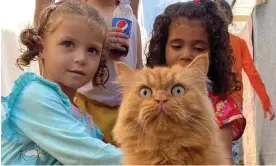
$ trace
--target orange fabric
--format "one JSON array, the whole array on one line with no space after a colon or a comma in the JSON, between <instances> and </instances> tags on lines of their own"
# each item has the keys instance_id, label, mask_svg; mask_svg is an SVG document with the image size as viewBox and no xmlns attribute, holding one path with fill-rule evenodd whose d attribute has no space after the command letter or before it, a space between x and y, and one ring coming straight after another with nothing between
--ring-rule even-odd
<instances>
[{"instance_id":1,"label":"orange fabric","mask_svg":"<svg viewBox=\"0 0 276 166\"><path fill-rule=\"evenodd\" d=\"M237 72L239 81L242 81L242 69L245 69L244 70L247 75L252 86L256 92L260 99L263 107L263 109L268 109L271 105L271 103L266 91L265 86L255 66L246 43L243 39L234 35L230 34L230 42L233 50L233 54L236 60L235 63L234 68L234 72ZM232 95L236 101L237 100L242 106L243 102L243 86L240 91L236 92Z\"/></svg>"}]
</instances>

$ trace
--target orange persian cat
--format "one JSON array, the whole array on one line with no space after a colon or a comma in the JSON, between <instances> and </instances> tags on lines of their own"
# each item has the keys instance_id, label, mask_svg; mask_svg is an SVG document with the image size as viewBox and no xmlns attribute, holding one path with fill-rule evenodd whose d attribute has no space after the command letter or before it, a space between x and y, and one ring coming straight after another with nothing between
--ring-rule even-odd
<instances>
[{"instance_id":1,"label":"orange persian cat","mask_svg":"<svg viewBox=\"0 0 276 166\"><path fill-rule=\"evenodd\" d=\"M198 57L185 68L177 65L170 68L164 67L157 67L153 69L145 68L139 71L134 71L122 63L116 63L119 77L119 81L124 87L123 98L120 109L117 122L113 131L115 140L117 142L124 153L123 163L127 165L131 164L140 165L176 165L215 164L231 164L230 160L232 156L228 156L219 139L219 129L212 106L208 98L207 86L208 58L207 54Z\"/></svg>"}]
</instances>

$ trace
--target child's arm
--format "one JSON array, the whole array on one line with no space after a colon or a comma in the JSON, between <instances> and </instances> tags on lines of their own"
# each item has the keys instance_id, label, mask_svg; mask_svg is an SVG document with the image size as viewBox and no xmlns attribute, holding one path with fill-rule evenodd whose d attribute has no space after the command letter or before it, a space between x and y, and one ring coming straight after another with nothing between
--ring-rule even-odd
<instances>
[{"instance_id":1,"label":"child's arm","mask_svg":"<svg viewBox=\"0 0 276 166\"><path fill-rule=\"evenodd\" d=\"M252 59L248 48L246 42L242 39L240 39L240 43L242 50L242 66L249 79L252 86L256 92L260 99L262 103L263 109L267 111L268 110L272 107L269 96L267 94L264 83L263 82L254 64L253 59Z\"/></svg>"},{"instance_id":2,"label":"child's arm","mask_svg":"<svg viewBox=\"0 0 276 166\"><path fill-rule=\"evenodd\" d=\"M224 132L224 135L226 138L229 132L229 124L231 124L232 128L232 135L231 139L234 141L238 140L242 135L244 131L246 124L246 120L243 115L241 111L234 100L232 96L228 93L225 94L225 98L223 100L220 96L213 93L209 91L209 98L211 98L212 103L216 116L218 124L220 128L225 128L223 132Z\"/></svg>"},{"instance_id":3,"label":"child's arm","mask_svg":"<svg viewBox=\"0 0 276 166\"><path fill-rule=\"evenodd\" d=\"M35 28L38 24L39 19L40 15L44 8L50 5L51 4L51 0L36 0L35 3L35 9L33 21L33 25Z\"/></svg>"},{"instance_id":4,"label":"child's arm","mask_svg":"<svg viewBox=\"0 0 276 166\"><path fill-rule=\"evenodd\" d=\"M12 112L11 120L19 130L21 132L50 154L63 164L68 165L84 165L88 164L90 165L97 164L95 165L104 164L120 164L121 153L117 148L98 139L94 138L89 135L86 127L77 119L70 115L70 110L67 110L71 102L66 103L64 97L59 94L51 88L46 89L43 85L36 83L32 83L21 95L16 103L15 108Z\"/></svg>"},{"instance_id":5,"label":"child's arm","mask_svg":"<svg viewBox=\"0 0 276 166\"><path fill-rule=\"evenodd\" d=\"M133 10L133 13L136 17L137 19L138 17L139 4L139 0L131 0L131 4L130 4Z\"/></svg>"}]
</instances>

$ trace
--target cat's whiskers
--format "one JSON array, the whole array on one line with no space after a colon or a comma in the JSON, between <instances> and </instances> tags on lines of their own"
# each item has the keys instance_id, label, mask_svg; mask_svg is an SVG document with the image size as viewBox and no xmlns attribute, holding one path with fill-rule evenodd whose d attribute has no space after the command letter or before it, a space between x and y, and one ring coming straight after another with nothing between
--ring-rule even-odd
<instances>
[{"instance_id":1,"label":"cat's whiskers","mask_svg":"<svg viewBox=\"0 0 276 166\"><path fill-rule=\"evenodd\" d=\"M187 111L186 113L188 113L192 115L200 118L206 120L211 120L206 118L205 118L201 116L195 114Z\"/></svg>"},{"instance_id":2,"label":"cat's whiskers","mask_svg":"<svg viewBox=\"0 0 276 166\"><path fill-rule=\"evenodd\" d=\"M141 110L140 112L143 112L144 116L144 120L146 120L144 124L148 124L150 122L155 119L155 118L158 114L158 112L156 110L158 107L156 104L155 107L151 105L148 106L144 106Z\"/></svg>"},{"instance_id":3,"label":"cat's whiskers","mask_svg":"<svg viewBox=\"0 0 276 166\"><path fill-rule=\"evenodd\" d=\"M185 111L185 113L188 113L192 115L200 118L206 120L210 120L206 118L199 115L197 115L188 111ZM182 108L176 104L175 107L176 107L181 110L183 110L183 108Z\"/></svg>"},{"instance_id":4,"label":"cat's whiskers","mask_svg":"<svg viewBox=\"0 0 276 166\"><path fill-rule=\"evenodd\" d=\"M209 134L211 138L211 147L213 144L213 136L208 128L204 125L192 117L190 116L186 116L190 118L205 128Z\"/></svg>"},{"instance_id":5,"label":"cat's whiskers","mask_svg":"<svg viewBox=\"0 0 276 166\"><path fill-rule=\"evenodd\" d=\"M138 135L138 139L137 137L138 141L137 143L138 145L136 146L140 147L140 140L144 140L140 138L142 137L141 136L145 134L145 130L146 126L147 125L149 120L150 120L150 118L146 118L144 123L142 125L142 130ZM151 106L148 106L148 107L144 107L144 109L148 108L149 107Z\"/></svg>"},{"instance_id":6,"label":"cat's whiskers","mask_svg":"<svg viewBox=\"0 0 276 166\"><path fill-rule=\"evenodd\" d=\"M204 133L200 128L196 127L185 118L182 119L184 120L190 125L194 128L200 131L203 136L203 134Z\"/></svg>"},{"instance_id":7,"label":"cat's whiskers","mask_svg":"<svg viewBox=\"0 0 276 166\"><path fill-rule=\"evenodd\" d=\"M134 119L129 122L125 128L128 130L132 128L129 127L133 127L133 124L135 124L137 120L138 116L137 115Z\"/></svg>"},{"instance_id":8,"label":"cat's whiskers","mask_svg":"<svg viewBox=\"0 0 276 166\"><path fill-rule=\"evenodd\" d=\"M174 105L177 109L181 110L181 112L189 113L189 114L200 118L202 118L200 119L209 120L201 116L197 115L185 110L179 106L178 105ZM195 129L199 130L202 134L204 133L201 129L196 127L193 125L187 120L186 121L186 117L185 119L186 115L184 118L182 114L177 114L179 113L175 112L176 115L180 117L182 118L180 119L183 119L190 125L194 127L195 127ZM195 121L195 119L188 115L186 116L188 117ZM201 122L200 124L202 125L206 128ZM197 121L198 123L200 122L198 121ZM209 133L210 133L210 132L208 129Z\"/></svg>"},{"instance_id":9,"label":"cat's whiskers","mask_svg":"<svg viewBox=\"0 0 276 166\"><path fill-rule=\"evenodd\" d=\"M128 130L132 130L132 128L136 129L133 127L133 123L134 125L138 123L137 122L138 117L137 115L134 119L129 122L125 128ZM142 128L142 132L139 132L138 139L138 145L136 146L140 147L140 139L139 138L141 137L139 136L143 134L143 130Z\"/></svg>"},{"instance_id":10,"label":"cat's whiskers","mask_svg":"<svg viewBox=\"0 0 276 166\"><path fill-rule=\"evenodd\" d=\"M192 127L198 130L199 130L199 131L203 136L204 132L198 127L194 127L196 126L194 125L185 118L184 118L186 122L192 126L194 126ZM193 139L192 141L196 146L197 143L195 139Z\"/></svg>"},{"instance_id":11,"label":"cat's whiskers","mask_svg":"<svg viewBox=\"0 0 276 166\"><path fill-rule=\"evenodd\" d=\"M180 111L174 111L174 116L172 117L173 116L169 117L174 120L177 126L177 132L180 133L179 124L181 123L180 120L185 120L185 122L191 126L195 127L195 129L196 129L201 132L202 135L204 133L201 129L194 126L193 124L188 121L185 115L180 113L181 112L188 112L179 106L175 104L174 106L175 108L173 109L178 110ZM174 118L177 117L179 118ZM172 107L171 108L172 110Z\"/></svg>"},{"instance_id":12,"label":"cat's whiskers","mask_svg":"<svg viewBox=\"0 0 276 166\"><path fill-rule=\"evenodd\" d=\"M137 147L140 148L140 138L143 133L143 129L142 132L141 131L138 135L137 142Z\"/></svg>"},{"instance_id":13,"label":"cat's whiskers","mask_svg":"<svg viewBox=\"0 0 276 166\"><path fill-rule=\"evenodd\" d=\"M143 123L141 135L139 135L138 142L139 145L140 143L140 138L139 140L140 136L141 136L145 134L145 131L146 125L148 122L147 123L148 119L147 118L144 124Z\"/></svg>"},{"instance_id":14,"label":"cat's whiskers","mask_svg":"<svg viewBox=\"0 0 276 166\"><path fill-rule=\"evenodd\" d=\"M177 124L176 126L177 130L177 135L180 135L180 131L178 123Z\"/></svg>"}]
</instances>

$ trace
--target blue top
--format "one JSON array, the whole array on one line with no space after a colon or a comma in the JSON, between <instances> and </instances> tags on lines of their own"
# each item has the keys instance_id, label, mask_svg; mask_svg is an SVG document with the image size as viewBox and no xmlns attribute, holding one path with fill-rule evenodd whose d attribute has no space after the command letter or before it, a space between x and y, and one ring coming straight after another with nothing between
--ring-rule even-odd
<instances>
[{"instance_id":1,"label":"blue top","mask_svg":"<svg viewBox=\"0 0 276 166\"><path fill-rule=\"evenodd\" d=\"M25 73L17 79L10 95L6 97L2 97L2 115L1 119L2 125L1 141L2 155L2 164L22 165L26 164L31 165L41 164L41 165L64 164L68 165L103 164L120 164L122 154L117 148L110 144L106 144L101 140L103 136L98 127L93 122L92 117L83 112L77 108L71 105L69 98L64 94L58 85L32 73Z\"/></svg>"}]
</instances>

